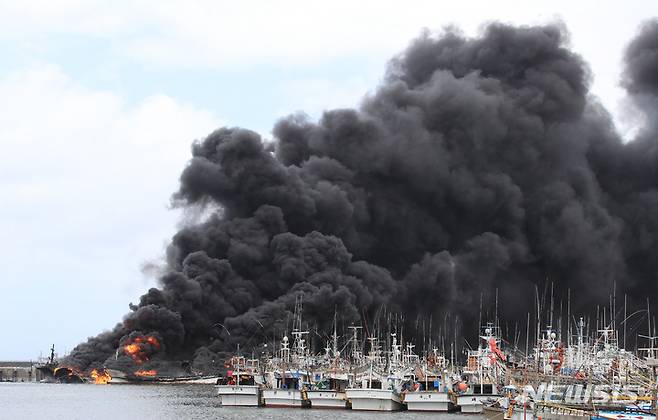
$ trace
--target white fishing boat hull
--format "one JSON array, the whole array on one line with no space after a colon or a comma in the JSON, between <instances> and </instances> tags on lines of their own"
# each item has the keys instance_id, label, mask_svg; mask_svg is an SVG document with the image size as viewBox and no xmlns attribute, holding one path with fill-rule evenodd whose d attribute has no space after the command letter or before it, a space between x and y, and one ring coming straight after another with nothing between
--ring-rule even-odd
<instances>
[{"instance_id":1,"label":"white fishing boat hull","mask_svg":"<svg viewBox=\"0 0 658 420\"><path fill-rule=\"evenodd\" d=\"M234 406L257 407L261 405L261 393L259 385L248 385L244 386L240 385L216 385L217 394L220 399L220 404L223 406Z\"/></svg>"},{"instance_id":2,"label":"white fishing boat hull","mask_svg":"<svg viewBox=\"0 0 658 420\"><path fill-rule=\"evenodd\" d=\"M352 406L352 410L385 411L395 411L402 410L403 406L400 395L392 390L380 389L358 388L346 389L346 398L351 401Z\"/></svg>"},{"instance_id":3,"label":"white fishing boat hull","mask_svg":"<svg viewBox=\"0 0 658 420\"><path fill-rule=\"evenodd\" d=\"M483 412L483 402L493 398L497 398L499 396L487 395L474 395L461 395L457 397L457 405L460 409L462 413L476 414Z\"/></svg>"},{"instance_id":4,"label":"white fishing boat hull","mask_svg":"<svg viewBox=\"0 0 658 420\"><path fill-rule=\"evenodd\" d=\"M277 407L296 408L300 408L304 406L306 402L300 390L280 389L264 389L262 392L265 407Z\"/></svg>"},{"instance_id":5,"label":"white fishing boat hull","mask_svg":"<svg viewBox=\"0 0 658 420\"><path fill-rule=\"evenodd\" d=\"M312 408L338 408L343 409L347 408L347 400L346 393L330 390L312 390L307 392L307 397L310 402Z\"/></svg>"},{"instance_id":6,"label":"white fishing boat hull","mask_svg":"<svg viewBox=\"0 0 658 420\"><path fill-rule=\"evenodd\" d=\"M405 394L404 399L404 403L406 404L409 411L421 411L446 412L454 410L455 406L447 393L443 392L429 391L418 391Z\"/></svg>"}]
</instances>

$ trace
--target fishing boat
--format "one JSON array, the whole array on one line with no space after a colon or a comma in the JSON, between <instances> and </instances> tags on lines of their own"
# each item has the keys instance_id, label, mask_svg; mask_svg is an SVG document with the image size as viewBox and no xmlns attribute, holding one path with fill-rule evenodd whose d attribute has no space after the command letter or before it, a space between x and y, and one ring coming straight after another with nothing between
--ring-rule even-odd
<instances>
[{"instance_id":1,"label":"fishing boat","mask_svg":"<svg viewBox=\"0 0 658 420\"><path fill-rule=\"evenodd\" d=\"M329 389L325 390L311 390L307 391L307 397L310 403L310 407L313 408L343 409L348 408L348 401L346 393L336 390Z\"/></svg>"},{"instance_id":2,"label":"fishing boat","mask_svg":"<svg viewBox=\"0 0 658 420\"><path fill-rule=\"evenodd\" d=\"M266 386L262 392L265 407L279 407L296 408L309 407L310 403L306 393L310 386L310 373L306 367L311 363L305 338L309 331L301 331L301 314L301 307L297 307L295 313L295 327L292 332L294 339L291 349L288 337L284 336L281 342L281 346L278 357L269 361L270 369L265 375L265 382Z\"/></svg>"},{"instance_id":3,"label":"fishing boat","mask_svg":"<svg viewBox=\"0 0 658 420\"><path fill-rule=\"evenodd\" d=\"M386 364L385 360L382 356L376 337L369 337L370 345L370 350L367 357L367 371L362 371L357 382L360 386L353 387L346 389L346 396L350 402L353 410L384 411L398 411L405 408L402 401L401 388L402 378L392 374L387 375L383 372ZM391 354L393 359L399 352L399 347L394 333L393 335Z\"/></svg>"},{"instance_id":4,"label":"fishing boat","mask_svg":"<svg viewBox=\"0 0 658 420\"><path fill-rule=\"evenodd\" d=\"M349 387L349 376L348 371L349 361L345 360L338 349L338 337L337 330L336 313L334 313L334 326L331 343L328 342L324 354L319 360L319 368L314 372L312 386L306 393L308 399L312 408L329 408L333 409L338 408L344 409L349 407L349 405L345 390Z\"/></svg>"},{"instance_id":5,"label":"fishing boat","mask_svg":"<svg viewBox=\"0 0 658 420\"><path fill-rule=\"evenodd\" d=\"M391 389L386 389L367 387L369 388L352 388L346 390L346 396L351 402L352 410L383 411L398 411L403 409L403 404L400 394Z\"/></svg>"},{"instance_id":6,"label":"fishing boat","mask_svg":"<svg viewBox=\"0 0 658 420\"><path fill-rule=\"evenodd\" d=\"M501 396L498 389L499 377L501 379L506 357L499 347L501 341L497 333L497 329L492 323L483 328L483 334L479 336L483 343L475 350L469 350L467 364L463 372L463 380L456 384L457 397L456 401L462 413L481 413L483 409L483 403L488 401L497 399Z\"/></svg>"},{"instance_id":7,"label":"fishing boat","mask_svg":"<svg viewBox=\"0 0 658 420\"><path fill-rule=\"evenodd\" d=\"M314 383L312 389L308 390L306 394L312 408L348 408L348 400L346 395L346 391L348 384L348 375L345 373L340 374L334 373L329 373Z\"/></svg>"},{"instance_id":8,"label":"fishing boat","mask_svg":"<svg viewBox=\"0 0 658 420\"><path fill-rule=\"evenodd\" d=\"M404 394L404 401L409 411L420 411L443 412L454 411L456 408L451 393L449 392L451 387L447 368L447 362L444 356L438 354L438 349L434 348L431 355L425 359L419 373L416 377L417 382L414 383L412 388Z\"/></svg>"},{"instance_id":9,"label":"fishing boat","mask_svg":"<svg viewBox=\"0 0 658 420\"><path fill-rule=\"evenodd\" d=\"M453 411L456 407L450 395L446 392L442 392L438 390L411 392L404 395L404 403L406 404L409 411L420 411L443 412Z\"/></svg>"},{"instance_id":10,"label":"fishing boat","mask_svg":"<svg viewBox=\"0 0 658 420\"><path fill-rule=\"evenodd\" d=\"M228 371L224 383L218 383L215 387L222 406L244 406L255 407L263 405L261 392L262 380L258 381L258 360L255 359L247 360L243 357L237 356L231 359L230 365L235 369Z\"/></svg>"},{"instance_id":11,"label":"fishing boat","mask_svg":"<svg viewBox=\"0 0 658 420\"><path fill-rule=\"evenodd\" d=\"M297 371L286 370L269 373L270 378L273 378L274 386L261 390L265 407L277 407L296 408L309 407L310 403L306 394L309 375L308 372L296 370Z\"/></svg>"}]
</instances>

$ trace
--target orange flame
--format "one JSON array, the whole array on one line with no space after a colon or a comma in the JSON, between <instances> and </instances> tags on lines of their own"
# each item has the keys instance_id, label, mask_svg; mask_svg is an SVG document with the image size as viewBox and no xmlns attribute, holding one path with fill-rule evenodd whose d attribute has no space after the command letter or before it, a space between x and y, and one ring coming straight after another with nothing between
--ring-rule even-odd
<instances>
[{"instance_id":1,"label":"orange flame","mask_svg":"<svg viewBox=\"0 0 658 420\"><path fill-rule=\"evenodd\" d=\"M90 376L93 380L95 384L106 384L112 379L109 373L103 369L99 372L97 369L93 369L90 374Z\"/></svg>"},{"instance_id":2,"label":"orange flame","mask_svg":"<svg viewBox=\"0 0 658 420\"><path fill-rule=\"evenodd\" d=\"M135 363L141 364L149 360L149 353L153 351L158 351L160 348L160 344L157 338L153 336L138 336L123 347L124 352L132 358Z\"/></svg>"},{"instance_id":3,"label":"orange flame","mask_svg":"<svg viewBox=\"0 0 658 420\"><path fill-rule=\"evenodd\" d=\"M153 369L151 370L139 370L133 373L137 376L144 377L154 377L157 373L157 371Z\"/></svg>"}]
</instances>

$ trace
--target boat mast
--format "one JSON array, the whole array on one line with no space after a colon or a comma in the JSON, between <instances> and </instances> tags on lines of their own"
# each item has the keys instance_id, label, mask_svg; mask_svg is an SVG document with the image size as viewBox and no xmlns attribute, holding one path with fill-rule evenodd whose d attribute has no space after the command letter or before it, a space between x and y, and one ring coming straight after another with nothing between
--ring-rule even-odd
<instances>
[{"instance_id":1,"label":"boat mast","mask_svg":"<svg viewBox=\"0 0 658 420\"><path fill-rule=\"evenodd\" d=\"M551 282L551 300L550 315L550 319L549 324L551 328L553 327L554 313L554 285L552 281Z\"/></svg>"},{"instance_id":2,"label":"boat mast","mask_svg":"<svg viewBox=\"0 0 658 420\"><path fill-rule=\"evenodd\" d=\"M333 344L332 348L333 356L335 359L337 356L338 351L337 334L337 318L336 307L335 309L334 316L334 320L333 341L332 345Z\"/></svg>"},{"instance_id":3,"label":"boat mast","mask_svg":"<svg viewBox=\"0 0 658 420\"><path fill-rule=\"evenodd\" d=\"M567 347L571 347L571 288L570 288L568 289L567 290Z\"/></svg>"},{"instance_id":4,"label":"boat mast","mask_svg":"<svg viewBox=\"0 0 658 420\"><path fill-rule=\"evenodd\" d=\"M526 367L527 367L528 357L529 344L530 326L530 312L527 313L526 333L526 337L525 354Z\"/></svg>"},{"instance_id":5,"label":"boat mast","mask_svg":"<svg viewBox=\"0 0 658 420\"><path fill-rule=\"evenodd\" d=\"M496 288L495 295L495 309L494 324L494 328L495 328L499 327L498 318L498 288Z\"/></svg>"},{"instance_id":6,"label":"boat mast","mask_svg":"<svg viewBox=\"0 0 658 420\"><path fill-rule=\"evenodd\" d=\"M618 335L616 331L616 301L616 279L613 279L613 284L612 305L611 311L612 321L612 325L614 332L615 330L615 335L619 336Z\"/></svg>"},{"instance_id":7,"label":"boat mast","mask_svg":"<svg viewBox=\"0 0 658 420\"><path fill-rule=\"evenodd\" d=\"M541 306L539 297L539 293L537 285L535 285L536 299L536 320L537 324L536 329L536 343L535 347L536 349L535 353L536 369L538 373L540 369L540 352L539 348L541 329Z\"/></svg>"},{"instance_id":8,"label":"boat mast","mask_svg":"<svg viewBox=\"0 0 658 420\"><path fill-rule=\"evenodd\" d=\"M650 307L649 299L647 296L647 310L648 330L648 336L651 337L653 336L651 328L651 324ZM653 339L651 339L650 346L652 349L653 347Z\"/></svg>"}]
</instances>

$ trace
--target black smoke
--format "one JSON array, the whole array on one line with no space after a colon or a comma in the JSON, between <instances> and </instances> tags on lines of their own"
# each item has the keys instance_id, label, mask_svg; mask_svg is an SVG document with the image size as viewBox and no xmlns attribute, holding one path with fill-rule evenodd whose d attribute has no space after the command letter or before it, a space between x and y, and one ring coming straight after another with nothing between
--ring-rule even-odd
<instances>
[{"instance_id":1,"label":"black smoke","mask_svg":"<svg viewBox=\"0 0 658 420\"><path fill-rule=\"evenodd\" d=\"M514 27L498 23L489 24L479 37L469 38L452 29L439 34L424 33L390 63L380 87L357 108L326 111L317 123L300 114L279 120L273 129L274 141L265 143L257 133L241 128L220 128L192 146L192 158L180 177L180 188L173 199L177 206L205 208L206 217L181 229L173 238L167 253L167 268L158 288L150 289L116 328L78 345L68 360L83 369L111 361L119 344L131 333L157 332L170 359L191 359L196 367L207 370L239 345L254 352L279 339L291 326L291 314L298 296L303 296L304 320L319 336L331 330L335 312L343 326L353 323L369 327L395 317L408 333L447 334L449 323L458 323L466 336L476 331L481 298L491 301L496 289L500 292L498 313L504 323L524 321L533 308L536 294L552 284L561 302L571 292L573 310L591 314L595 305L606 306L613 290L638 305L658 294L658 131L655 117L658 106L658 23L650 20L626 49L623 83L645 122L634 139L626 142L619 135L609 114L589 92L592 76L583 59L569 49L564 26ZM315 348L325 344L316 336Z\"/></svg>"}]
</instances>

